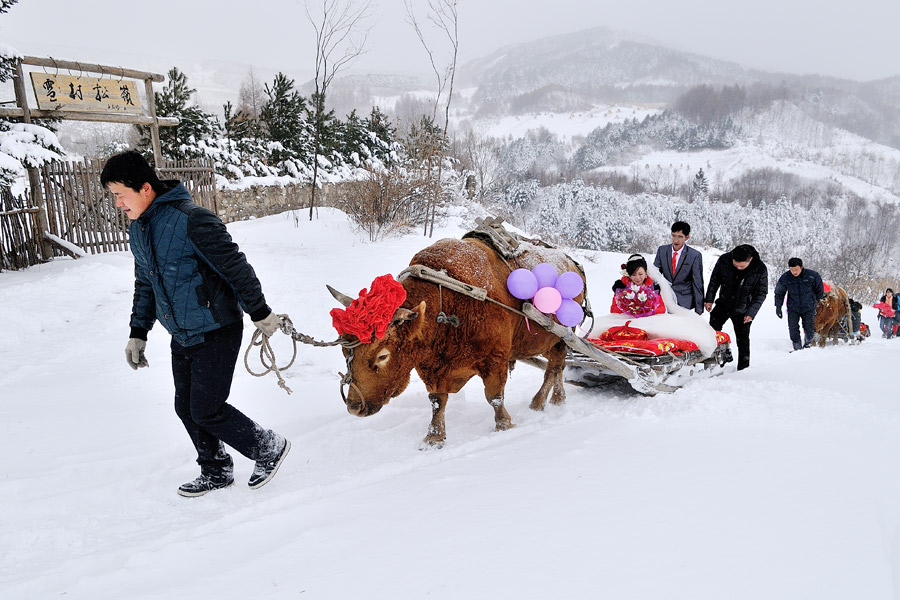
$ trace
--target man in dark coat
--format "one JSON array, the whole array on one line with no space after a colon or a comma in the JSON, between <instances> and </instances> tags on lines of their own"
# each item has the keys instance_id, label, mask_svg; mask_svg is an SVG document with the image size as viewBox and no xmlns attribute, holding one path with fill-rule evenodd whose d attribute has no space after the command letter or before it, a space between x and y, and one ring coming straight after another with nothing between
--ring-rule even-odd
<instances>
[{"instance_id":1,"label":"man in dark coat","mask_svg":"<svg viewBox=\"0 0 900 600\"><path fill-rule=\"evenodd\" d=\"M737 370L748 368L750 361L750 350L749 335L752 322L761 307L768 292L768 274L766 266L753 246L745 243L722 255L718 260L711 275L705 298L705 307L710 313L710 324L716 331L720 331L726 320L731 319L734 329L738 353ZM716 300L716 291L720 294Z\"/></svg>"},{"instance_id":2,"label":"man in dark coat","mask_svg":"<svg viewBox=\"0 0 900 600\"><path fill-rule=\"evenodd\" d=\"M804 268L802 259L795 257L788 260L789 270L781 275L775 287L774 294L777 318L783 318L782 305L787 294L787 302L789 333L794 349L808 348L815 334L814 321L817 303L824 297L824 288L822 279L816 271ZM804 340L802 345L800 339L800 323L802 319L804 334Z\"/></svg>"},{"instance_id":3,"label":"man in dark coat","mask_svg":"<svg viewBox=\"0 0 900 600\"><path fill-rule=\"evenodd\" d=\"M679 305L685 308L694 310L699 314L703 313L704 307L702 254L685 244L690 237L690 224L678 220L671 227L671 235L672 243L659 246L653 263L656 268L660 270L663 276L671 285Z\"/></svg>"},{"instance_id":4,"label":"man in dark coat","mask_svg":"<svg viewBox=\"0 0 900 600\"><path fill-rule=\"evenodd\" d=\"M134 369L149 366L144 354L148 332L158 319L171 335L172 368L175 388L175 408L197 452L201 476L177 488L181 496L197 496L233 484L233 462L225 447L225 443L256 463L248 485L255 490L269 481L289 451L291 442L271 430L263 428L227 402L243 333L243 309L266 336L272 336L281 322L267 305L255 273L216 214L193 203L190 194L179 181L160 181L152 167L138 152L130 151L110 157L102 171L100 181L115 197L117 206L130 218L129 241L136 264L130 338L125 349L127 363Z\"/></svg>"}]
</instances>

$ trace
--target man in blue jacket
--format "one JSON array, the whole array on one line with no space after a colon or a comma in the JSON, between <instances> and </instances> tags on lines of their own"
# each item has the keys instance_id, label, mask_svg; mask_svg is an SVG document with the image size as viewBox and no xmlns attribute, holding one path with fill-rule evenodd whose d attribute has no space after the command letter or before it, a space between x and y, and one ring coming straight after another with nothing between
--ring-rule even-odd
<instances>
[{"instance_id":1,"label":"man in blue jacket","mask_svg":"<svg viewBox=\"0 0 900 600\"><path fill-rule=\"evenodd\" d=\"M787 296L788 322L790 336L794 350L808 348L815 334L814 323L814 318L818 301L822 299L824 295L823 280L817 272L803 267L802 259L795 257L788 260L789 270L781 275L775 287L774 298L777 318L783 318L782 305L786 294ZM801 319L804 331L804 340L802 345L800 339L800 323Z\"/></svg>"},{"instance_id":2,"label":"man in blue jacket","mask_svg":"<svg viewBox=\"0 0 900 600\"><path fill-rule=\"evenodd\" d=\"M659 246L654 261L654 266L661 271L662 275L671 285L679 305L702 314L704 310L704 286L702 256L700 252L686 245L689 238L691 229L689 223L678 221L671 226L671 235L672 243Z\"/></svg>"},{"instance_id":3,"label":"man in blue jacket","mask_svg":"<svg viewBox=\"0 0 900 600\"><path fill-rule=\"evenodd\" d=\"M175 408L197 452L201 476L177 488L180 496L198 496L233 484L233 462L225 447L225 443L256 463L248 485L254 490L271 480L290 449L290 442L281 435L263 428L227 402L243 333L243 309L266 336L272 336L281 322L267 305L256 274L215 213L193 203L190 194L179 181L160 181L154 170L138 152L130 151L110 157L102 171L100 181L115 197L117 206L130 218L129 239L135 262L135 279L130 338L125 349L126 360L133 369L149 366L144 353L148 332L158 319L171 335L172 368L175 387Z\"/></svg>"}]
</instances>

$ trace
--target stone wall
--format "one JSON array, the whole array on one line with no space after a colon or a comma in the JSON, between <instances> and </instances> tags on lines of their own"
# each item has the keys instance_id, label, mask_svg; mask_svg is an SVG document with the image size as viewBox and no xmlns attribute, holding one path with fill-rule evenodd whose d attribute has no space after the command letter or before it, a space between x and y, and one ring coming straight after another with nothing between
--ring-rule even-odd
<instances>
[{"instance_id":1,"label":"stone wall","mask_svg":"<svg viewBox=\"0 0 900 600\"><path fill-rule=\"evenodd\" d=\"M246 220L279 213L294 209L308 208L309 202L310 189L308 185L291 184L287 185L255 186L243 189L216 189L218 212L221 219L226 223L236 221ZM320 204L321 197L317 192L317 204Z\"/></svg>"},{"instance_id":2,"label":"stone wall","mask_svg":"<svg viewBox=\"0 0 900 600\"><path fill-rule=\"evenodd\" d=\"M244 189L225 189L217 188L216 193L219 217L226 223L277 214L291 210L309 209L310 188L308 184L289 184L287 185L255 186ZM316 207L339 206L341 189L352 184L339 183L335 184L324 184L316 193Z\"/></svg>"}]
</instances>

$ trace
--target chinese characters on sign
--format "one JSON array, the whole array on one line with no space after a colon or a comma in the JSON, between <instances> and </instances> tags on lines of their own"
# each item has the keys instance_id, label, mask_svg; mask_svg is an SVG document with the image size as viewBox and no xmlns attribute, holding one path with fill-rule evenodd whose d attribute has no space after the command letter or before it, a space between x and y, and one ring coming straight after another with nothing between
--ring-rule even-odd
<instances>
[{"instance_id":1,"label":"chinese characters on sign","mask_svg":"<svg viewBox=\"0 0 900 600\"><path fill-rule=\"evenodd\" d=\"M78 77L40 72L30 72L32 82L39 109L52 110L57 109L86 112L113 112L135 114L143 113L135 82L131 80L89 77L82 75Z\"/></svg>"}]
</instances>

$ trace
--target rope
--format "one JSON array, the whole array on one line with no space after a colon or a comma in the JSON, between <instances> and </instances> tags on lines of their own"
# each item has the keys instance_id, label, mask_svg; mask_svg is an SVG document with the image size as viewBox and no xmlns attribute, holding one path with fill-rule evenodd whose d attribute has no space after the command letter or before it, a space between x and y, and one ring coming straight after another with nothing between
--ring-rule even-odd
<instances>
[{"instance_id":1,"label":"rope","mask_svg":"<svg viewBox=\"0 0 900 600\"><path fill-rule=\"evenodd\" d=\"M291 337L293 346L293 351L291 359L286 365L279 367L268 336L258 329L254 333L244 355L244 362L246 370L255 377L263 377L271 372L275 373L278 381L278 385L290 395L292 391L285 382L280 372L289 369L297 357L297 342L320 347L326 347L340 345L351 349L357 347L361 342L348 342L339 338L330 342L321 341L295 330L292 322L288 315L279 313L280 327L281 332ZM257 346L260 348L260 362L265 369L259 373L252 370L249 364L249 356L252 348Z\"/></svg>"}]
</instances>

